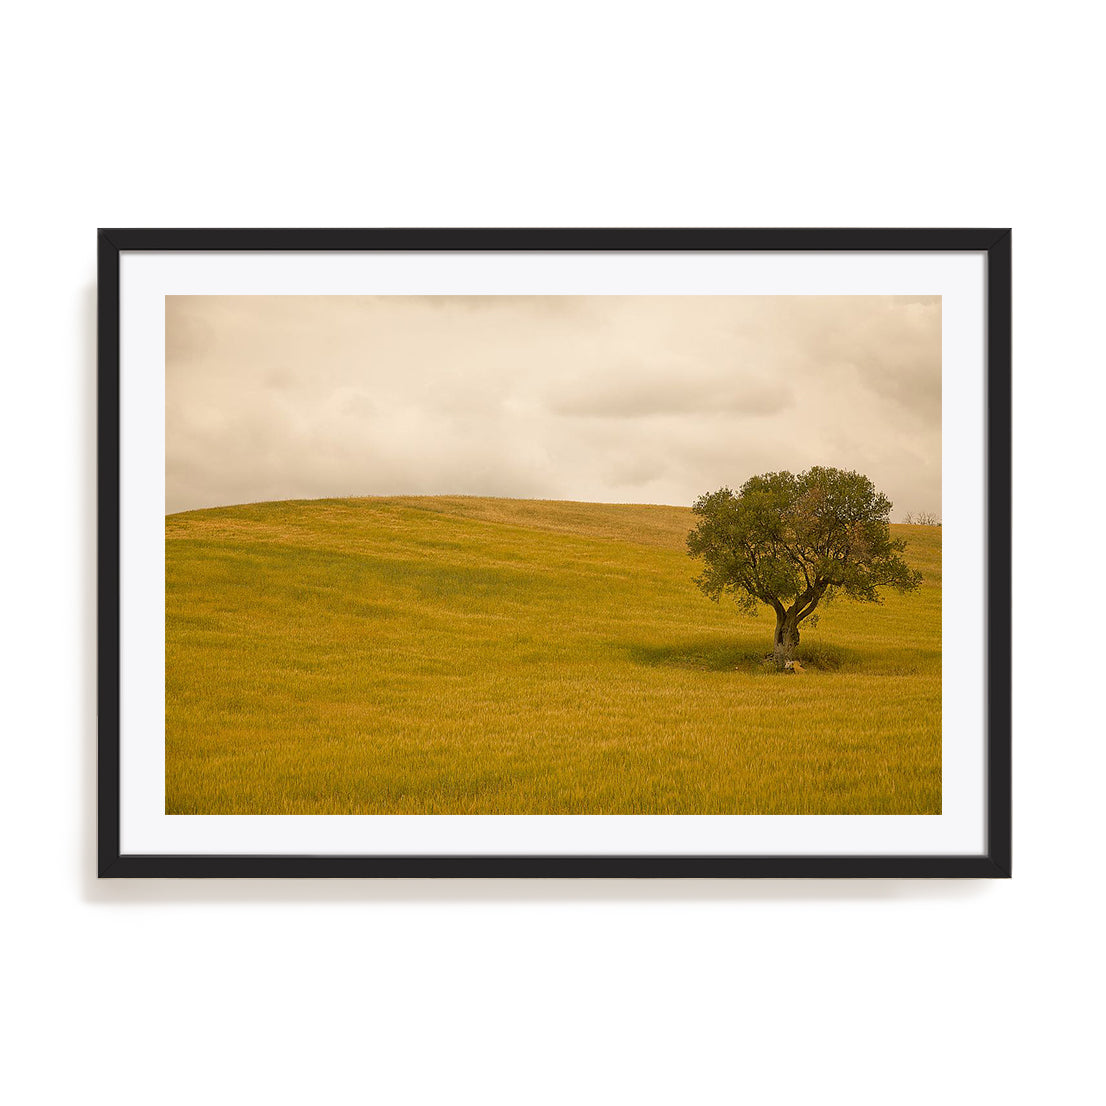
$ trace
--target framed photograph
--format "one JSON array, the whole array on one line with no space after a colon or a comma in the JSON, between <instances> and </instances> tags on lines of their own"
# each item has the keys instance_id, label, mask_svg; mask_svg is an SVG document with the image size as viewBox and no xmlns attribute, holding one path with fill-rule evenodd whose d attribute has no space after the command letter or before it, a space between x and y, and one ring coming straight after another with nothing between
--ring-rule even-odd
<instances>
[{"instance_id":1,"label":"framed photograph","mask_svg":"<svg viewBox=\"0 0 1106 1106\"><path fill-rule=\"evenodd\" d=\"M1000 229L581 229L305 230L119 229L99 232L99 874L104 877L1005 877L1010 875L1010 230Z\"/></svg>"}]
</instances>

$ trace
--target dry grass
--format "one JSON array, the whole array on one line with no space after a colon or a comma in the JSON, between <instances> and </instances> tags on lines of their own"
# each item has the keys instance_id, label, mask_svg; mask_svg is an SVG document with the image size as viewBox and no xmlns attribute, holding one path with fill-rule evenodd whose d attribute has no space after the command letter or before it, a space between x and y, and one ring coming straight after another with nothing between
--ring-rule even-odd
<instances>
[{"instance_id":1,"label":"dry grass","mask_svg":"<svg viewBox=\"0 0 1106 1106\"><path fill-rule=\"evenodd\" d=\"M772 623L705 600L691 582L695 569L682 547L693 516L684 508L438 497L284 502L193 512L166 519L167 593L166 808L169 813L753 814L941 812L940 528L895 527L908 540L907 559L926 576L921 590L874 607L838 602L802 638L803 676L779 676L758 664L770 645Z\"/></svg>"}]
</instances>

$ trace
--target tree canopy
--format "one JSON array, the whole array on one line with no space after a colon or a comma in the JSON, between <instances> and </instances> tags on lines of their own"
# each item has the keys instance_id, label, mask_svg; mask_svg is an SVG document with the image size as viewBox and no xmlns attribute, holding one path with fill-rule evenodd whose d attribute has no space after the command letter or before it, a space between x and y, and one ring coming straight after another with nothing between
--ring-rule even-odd
<instances>
[{"instance_id":1,"label":"tree canopy","mask_svg":"<svg viewBox=\"0 0 1106 1106\"><path fill-rule=\"evenodd\" d=\"M703 559L704 571L694 582L712 601L731 593L741 608L754 613L762 602L777 613L775 652L777 667L786 668L799 638L798 625L838 594L863 602L882 602L878 588L891 587L904 592L917 588L922 578L900 557L906 543L891 538L889 526L891 503L862 473L814 466L798 475L785 471L753 476L736 493L727 487L700 497L692 507L699 521L687 540L689 555Z\"/></svg>"}]
</instances>

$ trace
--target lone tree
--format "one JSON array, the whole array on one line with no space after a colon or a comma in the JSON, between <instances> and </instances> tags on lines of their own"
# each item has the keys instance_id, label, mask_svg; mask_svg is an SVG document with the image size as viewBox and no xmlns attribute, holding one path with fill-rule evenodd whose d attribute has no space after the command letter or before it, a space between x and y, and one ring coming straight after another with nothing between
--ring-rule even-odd
<instances>
[{"instance_id":1,"label":"lone tree","mask_svg":"<svg viewBox=\"0 0 1106 1106\"><path fill-rule=\"evenodd\" d=\"M694 582L714 602L724 593L732 593L741 608L755 615L761 602L771 607L776 613L774 659L777 670L787 668L799 639L799 625L839 592L854 600L881 603L877 587L890 586L904 593L916 589L922 578L899 557L906 543L891 538L889 527L890 502L862 473L815 466L802 473L776 472L751 477L737 493L725 487L700 497L692 508L700 520L687 539L690 556L702 558L706 568Z\"/></svg>"}]
</instances>

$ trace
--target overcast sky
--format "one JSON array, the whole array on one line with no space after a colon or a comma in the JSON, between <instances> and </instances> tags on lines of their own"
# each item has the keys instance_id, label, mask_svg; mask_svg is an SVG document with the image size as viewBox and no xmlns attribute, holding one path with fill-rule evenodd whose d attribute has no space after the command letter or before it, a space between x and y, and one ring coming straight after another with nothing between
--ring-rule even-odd
<instances>
[{"instance_id":1,"label":"overcast sky","mask_svg":"<svg viewBox=\"0 0 1106 1106\"><path fill-rule=\"evenodd\" d=\"M518 297L175 296L166 298L166 511L290 498L404 494L459 494L689 505L697 495L765 471L826 465L863 471L894 501L894 513L941 510L941 309L939 297L834 296Z\"/></svg>"}]
</instances>

